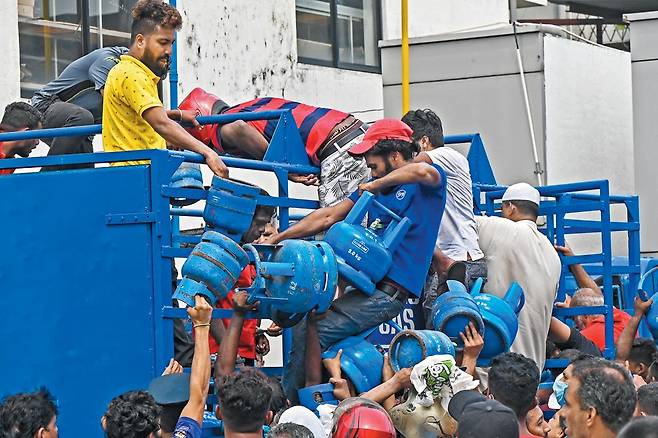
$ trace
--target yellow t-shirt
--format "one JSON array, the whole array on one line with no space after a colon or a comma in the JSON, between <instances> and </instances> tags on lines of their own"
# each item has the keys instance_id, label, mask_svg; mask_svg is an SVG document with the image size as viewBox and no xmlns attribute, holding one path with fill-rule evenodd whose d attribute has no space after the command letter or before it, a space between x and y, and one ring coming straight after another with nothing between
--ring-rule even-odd
<instances>
[{"instance_id":1,"label":"yellow t-shirt","mask_svg":"<svg viewBox=\"0 0 658 438\"><path fill-rule=\"evenodd\" d=\"M164 106L158 97L157 84L160 79L143 63L132 56L122 55L118 64L110 70L104 89L102 129L103 149L107 152L115 152L148 149L166 149L166 142L142 117L143 112L150 108ZM113 165L132 165L149 163L143 160L111 163Z\"/></svg>"}]
</instances>

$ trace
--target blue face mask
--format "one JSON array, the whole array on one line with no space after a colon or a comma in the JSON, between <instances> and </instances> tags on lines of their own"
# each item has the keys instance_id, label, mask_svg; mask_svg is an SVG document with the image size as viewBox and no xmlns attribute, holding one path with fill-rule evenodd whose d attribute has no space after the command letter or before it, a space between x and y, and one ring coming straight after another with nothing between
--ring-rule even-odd
<instances>
[{"instance_id":1,"label":"blue face mask","mask_svg":"<svg viewBox=\"0 0 658 438\"><path fill-rule=\"evenodd\" d=\"M568 383L561 379L556 379L553 384L553 392L555 396L557 401L561 407L565 405L565 396L566 390L568 386Z\"/></svg>"}]
</instances>

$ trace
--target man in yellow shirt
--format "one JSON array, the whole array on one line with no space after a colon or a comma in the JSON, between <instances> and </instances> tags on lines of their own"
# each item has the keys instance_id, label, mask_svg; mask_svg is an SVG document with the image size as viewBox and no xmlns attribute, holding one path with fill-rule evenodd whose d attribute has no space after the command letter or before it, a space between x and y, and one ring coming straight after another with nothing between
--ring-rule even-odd
<instances>
[{"instance_id":1,"label":"man in yellow shirt","mask_svg":"<svg viewBox=\"0 0 658 438\"><path fill-rule=\"evenodd\" d=\"M157 83L167 74L176 30L182 26L182 18L176 9L160 0L139 0L132 11L133 20L130 50L109 73L104 90L103 117L103 146L105 151L112 152L148 149L165 149L167 143L203 155L207 164L217 176L228 177L228 169L216 153L210 148L193 137L172 119L191 123L198 127L193 111L165 110L157 92ZM146 162L131 161L118 163L113 165L142 164Z\"/></svg>"}]
</instances>

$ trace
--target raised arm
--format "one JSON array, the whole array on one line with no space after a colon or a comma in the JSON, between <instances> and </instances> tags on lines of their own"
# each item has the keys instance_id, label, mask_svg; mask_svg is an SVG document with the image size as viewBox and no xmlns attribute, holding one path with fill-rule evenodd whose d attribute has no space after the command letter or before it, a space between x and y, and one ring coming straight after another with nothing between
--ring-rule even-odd
<instances>
[{"instance_id":1,"label":"raised arm","mask_svg":"<svg viewBox=\"0 0 658 438\"><path fill-rule=\"evenodd\" d=\"M265 244L275 244L287 239L293 239L306 237L315 235L329 228L334 224L344 219L352 208L354 204L350 199L346 199L333 206L326 207L316 210L288 229L270 237L264 240Z\"/></svg>"},{"instance_id":2,"label":"raised arm","mask_svg":"<svg viewBox=\"0 0 658 438\"><path fill-rule=\"evenodd\" d=\"M601 289L585 270L582 265L578 264L569 265L569 269L574 277L579 288L588 288L598 292L602 293ZM565 244L565 246L561 246L555 245L556 250L565 256L574 256L574 252L569 246Z\"/></svg>"},{"instance_id":3,"label":"raised arm","mask_svg":"<svg viewBox=\"0 0 658 438\"><path fill-rule=\"evenodd\" d=\"M188 308L188 313L192 320L195 331L195 345L190 378L190 397L188 402L181 412L181 417L187 417L196 421L201 428L203 420L203 414L208 393L211 368L208 339L212 312L212 308L205 299L198 295L195 295L195 308Z\"/></svg>"},{"instance_id":4,"label":"raised arm","mask_svg":"<svg viewBox=\"0 0 658 438\"><path fill-rule=\"evenodd\" d=\"M156 106L148 109L143 112L142 116L152 128L170 144L194 152L201 154L205 159L206 163L215 175L222 177L228 177L228 169L219 157L215 151L193 137L180 125L172 120L162 106ZM186 121L198 124L192 115L190 118L190 112L182 111L182 121ZM173 110L173 113L179 113L179 110Z\"/></svg>"},{"instance_id":5,"label":"raised arm","mask_svg":"<svg viewBox=\"0 0 658 438\"><path fill-rule=\"evenodd\" d=\"M633 315L618 337L616 345L616 359L619 361L623 361L627 360L630 354L636 333L643 316L646 314L653 303L653 298L645 302L640 298L635 296L634 305L634 313Z\"/></svg>"},{"instance_id":6,"label":"raised arm","mask_svg":"<svg viewBox=\"0 0 658 438\"><path fill-rule=\"evenodd\" d=\"M254 305L247 304L248 297L248 293L243 291L237 291L233 296L233 313L229 327L220 346L218 359L220 363L219 371L220 376L231 374L234 370L238 352L240 338L246 314L250 310L254 309Z\"/></svg>"},{"instance_id":7,"label":"raised arm","mask_svg":"<svg viewBox=\"0 0 658 438\"><path fill-rule=\"evenodd\" d=\"M307 317L306 349L305 362L305 376L306 374L305 386L311 386L319 384L322 382L322 365L321 348L317 328L317 321L315 312L310 312Z\"/></svg>"},{"instance_id":8,"label":"raised arm","mask_svg":"<svg viewBox=\"0 0 658 438\"><path fill-rule=\"evenodd\" d=\"M441 177L439 171L434 167L424 162L418 162L405 165L397 169L382 177L360 185L360 191L368 191L373 193L377 193L389 187L393 187L398 185L416 183L427 186L434 187L438 186L441 182Z\"/></svg>"}]
</instances>

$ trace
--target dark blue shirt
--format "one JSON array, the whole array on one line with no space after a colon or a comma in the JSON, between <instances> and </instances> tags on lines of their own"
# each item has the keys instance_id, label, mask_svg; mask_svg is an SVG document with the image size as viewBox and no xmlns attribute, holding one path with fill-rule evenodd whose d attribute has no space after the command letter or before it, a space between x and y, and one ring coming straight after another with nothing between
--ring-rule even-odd
<instances>
[{"instance_id":1,"label":"dark blue shirt","mask_svg":"<svg viewBox=\"0 0 658 438\"><path fill-rule=\"evenodd\" d=\"M405 237L394 252L392 266L386 277L405 288L416 297L420 297L431 260L445 206L446 190L446 176L442 168L435 164L431 164L440 174L440 184L436 186L428 186L416 183L396 186L376 195L375 199L384 206L400 216L409 218L412 224ZM367 218L368 226L372 228L374 222L379 219L379 225L374 231L383 231L390 222L390 217L374 204L369 208ZM356 202L359 197L358 190L350 195L349 199Z\"/></svg>"},{"instance_id":2,"label":"dark blue shirt","mask_svg":"<svg viewBox=\"0 0 658 438\"><path fill-rule=\"evenodd\" d=\"M173 434L173 438L200 438L202 435L202 431L199 425L195 420L188 417L180 417L177 423Z\"/></svg>"}]
</instances>

